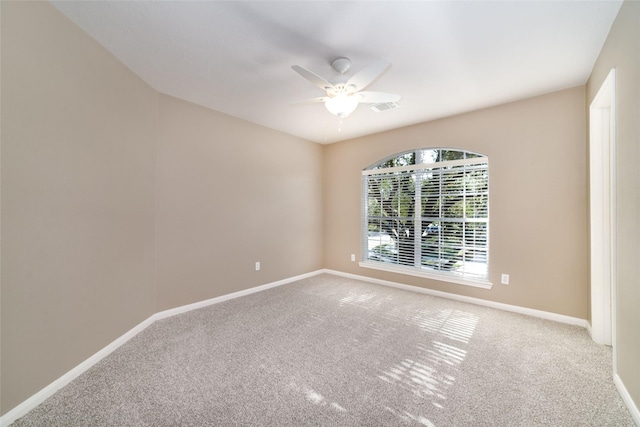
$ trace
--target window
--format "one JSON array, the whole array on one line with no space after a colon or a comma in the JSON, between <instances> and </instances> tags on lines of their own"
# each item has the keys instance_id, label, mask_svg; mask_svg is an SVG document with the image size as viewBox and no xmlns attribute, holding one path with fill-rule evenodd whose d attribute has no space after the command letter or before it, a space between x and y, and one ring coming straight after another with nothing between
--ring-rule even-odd
<instances>
[{"instance_id":1,"label":"window","mask_svg":"<svg viewBox=\"0 0 640 427\"><path fill-rule=\"evenodd\" d=\"M468 285L490 288L488 280L488 213L488 158L481 154L452 149L439 148L414 150L394 155L367 169L362 172L363 197L362 233L363 259L360 266L433 278Z\"/></svg>"}]
</instances>

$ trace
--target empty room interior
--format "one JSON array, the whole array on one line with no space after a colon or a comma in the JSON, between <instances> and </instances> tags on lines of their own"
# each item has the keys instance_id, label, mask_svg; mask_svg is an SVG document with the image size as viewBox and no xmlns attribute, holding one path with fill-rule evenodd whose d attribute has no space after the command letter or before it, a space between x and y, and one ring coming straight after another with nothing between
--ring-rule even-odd
<instances>
[{"instance_id":1,"label":"empty room interior","mask_svg":"<svg viewBox=\"0 0 640 427\"><path fill-rule=\"evenodd\" d=\"M640 425L640 170L640 52L640 1L424 2L206 2L1 1L0 425L300 425Z\"/></svg>"}]
</instances>

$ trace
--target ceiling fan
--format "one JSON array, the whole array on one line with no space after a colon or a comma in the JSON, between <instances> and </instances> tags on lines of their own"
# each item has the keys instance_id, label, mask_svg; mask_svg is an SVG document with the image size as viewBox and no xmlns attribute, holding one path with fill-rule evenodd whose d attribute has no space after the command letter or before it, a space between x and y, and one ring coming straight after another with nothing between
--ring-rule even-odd
<instances>
[{"instance_id":1,"label":"ceiling fan","mask_svg":"<svg viewBox=\"0 0 640 427\"><path fill-rule=\"evenodd\" d=\"M401 99L399 95L378 92L362 91L386 71L392 64L388 61L381 58L375 61L351 77L345 75L351 67L351 60L342 56L331 61L331 66L339 75L331 80L327 80L300 66L296 65L291 67L303 77L326 92L326 96L315 98L301 102L318 103L323 102L328 111L342 119L346 117L354 111L359 104L395 103Z\"/></svg>"}]
</instances>

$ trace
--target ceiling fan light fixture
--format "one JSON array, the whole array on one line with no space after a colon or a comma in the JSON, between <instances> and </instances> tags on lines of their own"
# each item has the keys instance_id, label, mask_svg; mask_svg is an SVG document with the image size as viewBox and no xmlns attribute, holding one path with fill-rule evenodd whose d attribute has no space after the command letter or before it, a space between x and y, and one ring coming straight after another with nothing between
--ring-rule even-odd
<instances>
[{"instance_id":1,"label":"ceiling fan light fixture","mask_svg":"<svg viewBox=\"0 0 640 427\"><path fill-rule=\"evenodd\" d=\"M329 112L341 118L344 118L350 115L357 107L359 102L357 98L351 95L345 94L339 94L334 97L329 98L325 102L325 106Z\"/></svg>"},{"instance_id":2,"label":"ceiling fan light fixture","mask_svg":"<svg viewBox=\"0 0 640 427\"><path fill-rule=\"evenodd\" d=\"M384 73L391 65L388 60L380 58L350 77L344 75L350 68L351 62L348 58L338 57L331 62L332 67L339 75L330 81L298 65L293 65L292 69L310 82L326 92L326 96L309 100L311 103L323 102L328 111L342 120L347 117L357 108L360 103L367 104L396 103L401 96L379 92L362 91Z\"/></svg>"}]
</instances>

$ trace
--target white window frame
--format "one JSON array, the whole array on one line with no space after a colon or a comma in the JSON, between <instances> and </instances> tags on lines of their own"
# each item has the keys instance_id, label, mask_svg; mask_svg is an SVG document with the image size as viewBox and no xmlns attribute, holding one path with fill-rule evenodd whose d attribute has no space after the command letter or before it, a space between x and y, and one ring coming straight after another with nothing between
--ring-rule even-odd
<instances>
[{"instance_id":1,"label":"white window frame","mask_svg":"<svg viewBox=\"0 0 640 427\"><path fill-rule=\"evenodd\" d=\"M487 289L492 289L492 284L489 280L489 203L487 199L487 216L479 221L476 217L473 222L486 222L486 266L487 272L485 277L472 276L446 271L425 268L421 267L421 257L420 253L421 237L420 233L415 233L414 260L413 266L369 259L369 233L368 196L368 181L366 177L401 172L409 172L425 170L442 169L449 167L467 165L486 165L487 177L489 172L489 164L488 157L480 154L458 149L442 148L423 148L395 154L362 171L362 213L361 217L362 225L361 239L362 243L362 260L358 263L360 267L414 276ZM417 152L424 150L436 150L457 151L472 154L476 157L430 163L425 163L402 166L378 168L377 166L391 159L398 158L409 153ZM421 215L420 197L416 197L414 192L415 202L413 218L415 222L414 229L421 230L423 219ZM489 189L487 180L487 198Z\"/></svg>"}]
</instances>

